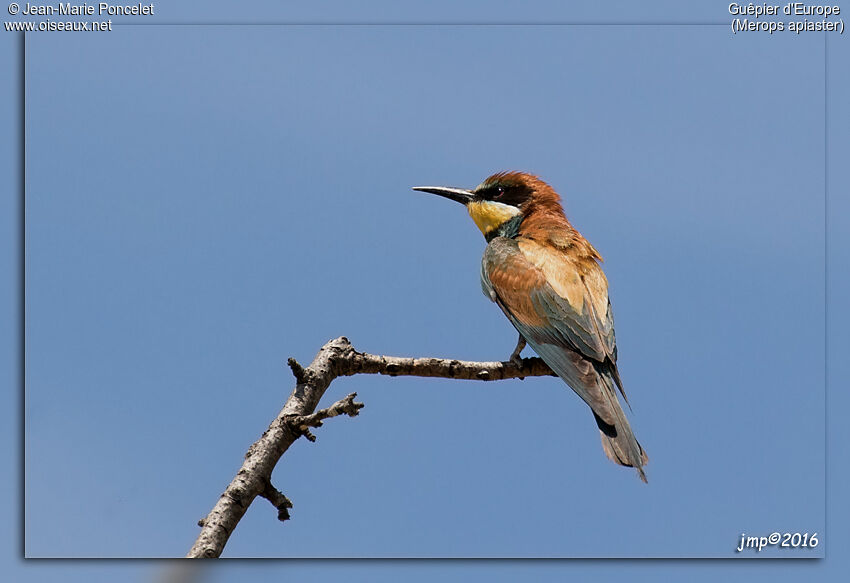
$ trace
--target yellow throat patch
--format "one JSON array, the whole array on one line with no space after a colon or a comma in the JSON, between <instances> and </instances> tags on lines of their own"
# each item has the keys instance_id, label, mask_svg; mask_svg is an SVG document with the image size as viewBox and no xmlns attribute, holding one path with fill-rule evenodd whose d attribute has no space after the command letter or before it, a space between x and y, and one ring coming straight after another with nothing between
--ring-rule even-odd
<instances>
[{"instance_id":1,"label":"yellow throat patch","mask_svg":"<svg viewBox=\"0 0 850 583\"><path fill-rule=\"evenodd\" d=\"M520 215L520 210L513 206L502 203L491 201L475 201L466 205L470 216L481 231L485 236L515 216Z\"/></svg>"}]
</instances>

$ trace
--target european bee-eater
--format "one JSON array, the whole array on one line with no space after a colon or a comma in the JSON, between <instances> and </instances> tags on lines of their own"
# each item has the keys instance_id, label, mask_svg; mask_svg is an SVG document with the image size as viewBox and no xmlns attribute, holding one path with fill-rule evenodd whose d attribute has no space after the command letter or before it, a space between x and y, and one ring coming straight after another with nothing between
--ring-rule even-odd
<instances>
[{"instance_id":1,"label":"european bee-eater","mask_svg":"<svg viewBox=\"0 0 850 583\"><path fill-rule=\"evenodd\" d=\"M499 306L519 333L519 340L510 360L517 361L526 343L590 406L599 429L605 454L615 463L636 468L640 478L647 482L643 466L649 460L634 435L617 396L617 388L628 404L617 367L617 351L607 279L600 266L601 255L566 219L559 196L549 185L535 176L519 172L502 172L491 176L473 190L443 187L414 187L414 190L440 195L463 204L488 243L482 259L481 282L484 294Z\"/></svg>"}]
</instances>

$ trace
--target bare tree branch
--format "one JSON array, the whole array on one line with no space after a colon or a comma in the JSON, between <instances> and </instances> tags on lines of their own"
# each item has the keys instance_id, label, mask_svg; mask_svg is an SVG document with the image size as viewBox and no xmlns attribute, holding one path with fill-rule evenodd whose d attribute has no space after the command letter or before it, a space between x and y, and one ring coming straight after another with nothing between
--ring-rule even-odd
<instances>
[{"instance_id":1,"label":"bare tree branch","mask_svg":"<svg viewBox=\"0 0 850 583\"><path fill-rule=\"evenodd\" d=\"M271 474L280 458L294 441L302 435L315 440L308 428L321 426L323 420L340 414L357 415L363 404L354 402L355 394L349 395L326 409L315 412L321 398L334 378L359 374L380 374L392 376L411 376L474 380L497 380L538 376L554 376L550 368L539 358L524 359L520 362L476 362L431 358L404 358L374 355L357 352L344 336L325 343L308 367L304 368L292 358L288 360L297 384L281 411L259 440L250 447L241 468L208 515L200 521L201 532L186 557L193 558L212 558L220 556L232 532L256 497L262 496L270 500L279 511L278 518L286 521L291 502L271 485Z\"/></svg>"}]
</instances>

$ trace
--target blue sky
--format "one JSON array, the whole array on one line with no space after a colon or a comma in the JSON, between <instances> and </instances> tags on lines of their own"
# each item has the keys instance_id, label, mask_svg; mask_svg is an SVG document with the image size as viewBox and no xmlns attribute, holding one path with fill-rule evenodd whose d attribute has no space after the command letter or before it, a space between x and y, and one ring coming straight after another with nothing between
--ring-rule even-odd
<instances>
[{"instance_id":1,"label":"blue sky","mask_svg":"<svg viewBox=\"0 0 850 583\"><path fill-rule=\"evenodd\" d=\"M819 557L841 547L837 504L825 495L847 470L839 457L842 360L846 254L846 113L834 104L847 102L845 39L829 39L829 201L824 208L824 38L819 35L736 35L723 26L125 26L105 35L30 34L27 40L26 551L30 557L169 557L186 553L197 526L293 387L285 358L308 362L327 339L346 334L358 349L375 353L491 360L508 357L516 337L512 327L479 291L478 267L484 241L459 205L408 190L419 183L473 186L494 170L521 169L537 173L562 193L568 216L605 256L617 326L621 370L634 409L633 428L650 455L648 487L603 457L591 416L577 397L556 379L477 383L361 376L334 382L325 403L356 390L366 406L359 418L333 420L317 431L318 442L296 442L276 469L273 482L295 502L292 522L281 525L262 499L251 508L226 547L228 557L733 557L740 534L817 531L824 543L812 552L762 551L768 557ZM339 21L512 22L547 21L726 22L725 6L679 14L658 3L640 15L621 6L561 10L541 2L523 15L506 6L484 20L474 7L446 12L339 12ZM539 578L579 572L657 576L657 568L685 572L692 563L400 563L351 565L366 580L416 569L420 577L509 578L511 569L533 570ZM836 564L834 556L823 562L712 563L712 570L801 576ZM249 20L220 8L200 18L185 8L160 16L164 22ZM259 3L253 21L335 21L306 11L283 14ZM12 569L34 579L68 569L69 563L15 563ZM114 577L124 564L74 564L81 577ZM16 197L4 197L4 233L16 250ZM828 220L828 321L824 322L824 212ZM131 576L147 581L161 566L133 562ZM19 41L6 33L4 57L13 72ZM15 443L18 405L9 408L7 443ZM12 87L4 93L11 127L18 115ZM15 278L3 291L14 323ZM18 141L4 141L11 177ZM3 534L20 554L17 527ZM321 565L330 577L350 564ZM298 562L288 568L311 572L316 565ZM832 438L824 447L824 409ZM14 365L15 334L6 340ZM213 570L210 581L236 576ZM15 252L4 258L14 275Z\"/></svg>"}]
</instances>

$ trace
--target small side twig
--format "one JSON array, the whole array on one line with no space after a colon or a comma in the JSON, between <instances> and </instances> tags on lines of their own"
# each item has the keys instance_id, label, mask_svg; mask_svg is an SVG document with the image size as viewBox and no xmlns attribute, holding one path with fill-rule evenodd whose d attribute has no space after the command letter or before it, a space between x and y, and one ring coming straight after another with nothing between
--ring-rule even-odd
<instances>
[{"instance_id":1,"label":"small side twig","mask_svg":"<svg viewBox=\"0 0 850 583\"><path fill-rule=\"evenodd\" d=\"M267 480L263 490L260 495L268 500L278 511L278 519L282 522L290 519L290 515L288 511L293 505L290 499L272 485L271 481Z\"/></svg>"},{"instance_id":2,"label":"small side twig","mask_svg":"<svg viewBox=\"0 0 850 583\"><path fill-rule=\"evenodd\" d=\"M330 418L344 414L353 417L359 415L359 410L365 407L363 403L355 402L356 393L352 393L336 402L328 408L322 409L310 415L299 415L285 416L282 422L287 424L294 430L302 433L310 442L315 442L316 438L309 430L310 427L321 427L324 420Z\"/></svg>"},{"instance_id":3,"label":"small side twig","mask_svg":"<svg viewBox=\"0 0 850 583\"><path fill-rule=\"evenodd\" d=\"M291 357L287 359L287 363L291 370L298 384L302 384L307 382L307 378L305 369L300 365L295 358Z\"/></svg>"}]
</instances>

